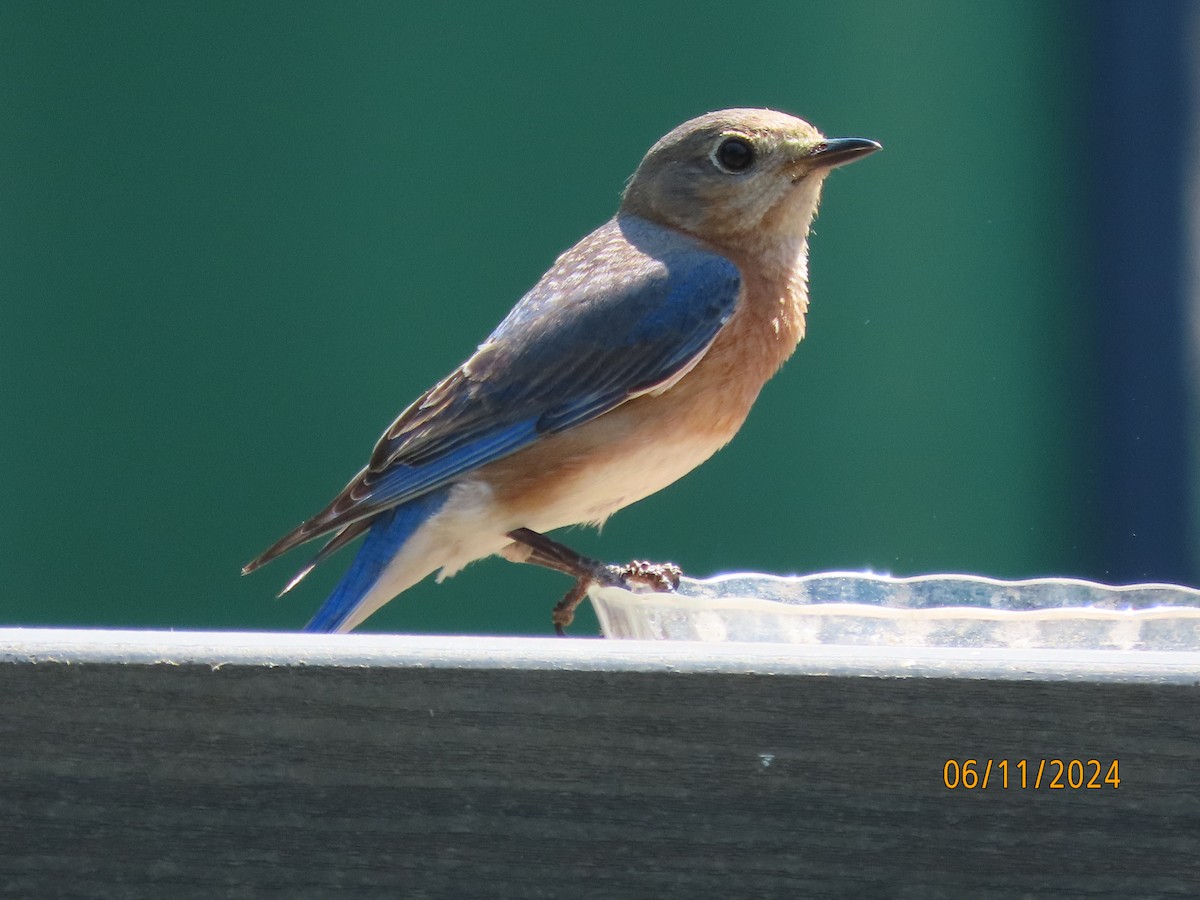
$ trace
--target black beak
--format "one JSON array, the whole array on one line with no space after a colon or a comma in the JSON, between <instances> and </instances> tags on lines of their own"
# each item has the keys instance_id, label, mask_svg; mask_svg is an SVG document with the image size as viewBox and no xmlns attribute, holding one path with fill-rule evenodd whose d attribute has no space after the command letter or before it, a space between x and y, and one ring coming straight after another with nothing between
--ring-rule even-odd
<instances>
[{"instance_id":1,"label":"black beak","mask_svg":"<svg viewBox=\"0 0 1200 900\"><path fill-rule=\"evenodd\" d=\"M862 138L829 138L820 142L810 153L808 159L811 167L830 169L841 166L862 158L881 149L882 145L873 140Z\"/></svg>"}]
</instances>

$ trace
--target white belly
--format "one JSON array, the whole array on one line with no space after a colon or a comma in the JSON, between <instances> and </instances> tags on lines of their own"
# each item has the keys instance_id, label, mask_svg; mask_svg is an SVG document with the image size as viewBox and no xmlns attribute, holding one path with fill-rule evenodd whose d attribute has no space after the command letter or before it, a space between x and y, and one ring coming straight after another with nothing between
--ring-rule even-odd
<instances>
[{"instance_id":1,"label":"white belly","mask_svg":"<svg viewBox=\"0 0 1200 900\"><path fill-rule=\"evenodd\" d=\"M553 497L543 498L537 509L521 510L524 520L514 527L527 527L540 532L577 524L601 524L615 512L668 486L707 460L721 445L702 445L693 440L673 442L660 440L642 445L618 459L600 460L559 483Z\"/></svg>"}]
</instances>

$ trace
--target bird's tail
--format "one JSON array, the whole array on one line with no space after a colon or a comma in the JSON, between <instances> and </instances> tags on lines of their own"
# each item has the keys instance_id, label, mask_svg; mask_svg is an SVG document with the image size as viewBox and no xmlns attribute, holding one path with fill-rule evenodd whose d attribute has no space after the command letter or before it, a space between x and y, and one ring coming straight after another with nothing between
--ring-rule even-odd
<instances>
[{"instance_id":1,"label":"bird's tail","mask_svg":"<svg viewBox=\"0 0 1200 900\"><path fill-rule=\"evenodd\" d=\"M359 620L354 616L389 564L418 529L442 508L450 492L450 486L446 486L381 513L373 520L363 543L350 567L329 597L305 627L305 632L333 632L350 630Z\"/></svg>"}]
</instances>

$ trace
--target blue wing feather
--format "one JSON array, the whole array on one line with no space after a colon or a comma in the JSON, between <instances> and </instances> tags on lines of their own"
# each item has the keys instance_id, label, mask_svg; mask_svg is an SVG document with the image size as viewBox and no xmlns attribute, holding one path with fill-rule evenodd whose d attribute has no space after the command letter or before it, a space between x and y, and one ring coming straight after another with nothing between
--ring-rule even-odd
<instances>
[{"instance_id":1,"label":"blue wing feather","mask_svg":"<svg viewBox=\"0 0 1200 900\"><path fill-rule=\"evenodd\" d=\"M740 273L734 263L681 234L625 214L607 223L564 254L509 314L467 362L405 410L380 439L368 464L323 511L292 531L247 567L248 571L303 542L440 489L463 474L515 452L544 436L587 421L670 379L705 350L734 311L741 289Z\"/></svg>"},{"instance_id":2,"label":"blue wing feather","mask_svg":"<svg viewBox=\"0 0 1200 900\"><path fill-rule=\"evenodd\" d=\"M335 632L345 623L378 579L387 565L416 530L443 506L449 494L448 486L381 513L373 523L351 566L322 606L305 627L306 632Z\"/></svg>"},{"instance_id":3,"label":"blue wing feather","mask_svg":"<svg viewBox=\"0 0 1200 900\"><path fill-rule=\"evenodd\" d=\"M536 421L524 421L458 447L422 465L416 466L405 463L396 463L384 470L372 486L371 498L378 502L404 503L409 499L421 495L433 485L440 485L457 475L504 456L531 442L537 435Z\"/></svg>"}]
</instances>

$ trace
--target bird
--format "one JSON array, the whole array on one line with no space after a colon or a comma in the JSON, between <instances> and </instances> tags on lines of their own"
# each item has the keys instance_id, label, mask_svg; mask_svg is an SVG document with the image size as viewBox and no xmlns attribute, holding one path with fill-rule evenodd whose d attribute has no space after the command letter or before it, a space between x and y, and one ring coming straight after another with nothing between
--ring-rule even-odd
<instances>
[{"instance_id":1,"label":"bird","mask_svg":"<svg viewBox=\"0 0 1200 900\"><path fill-rule=\"evenodd\" d=\"M600 525L613 513L664 488L705 461L735 436L762 388L803 339L808 305L808 239L827 174L882 148L866 138L828 138L803 119L771 109L717 110L686 121L654 143L627 182L615 216L562 254L466 361L404 409L378 440L367 464L326 507L289 532L243 568L244 575L316 537L329 540L280 592L290 591L322 560L364 535L350 567L305 628L306 632L350 632L390 600L436 571L438 581L492 554L558 569L578 579L551 617L561 635L591 582L641 580L660 590L678 585L678 568L634 562L628 567L605 567L544 534L569 525Z\"/></svg>"}]
</instances>

